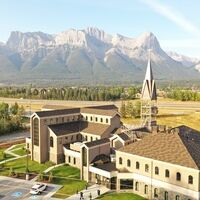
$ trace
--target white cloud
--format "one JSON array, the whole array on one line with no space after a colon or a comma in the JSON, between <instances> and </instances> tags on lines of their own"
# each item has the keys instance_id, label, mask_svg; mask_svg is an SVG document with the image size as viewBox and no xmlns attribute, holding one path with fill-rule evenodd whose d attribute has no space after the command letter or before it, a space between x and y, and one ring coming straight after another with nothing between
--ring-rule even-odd
<instances>
[{"instance_id":1,"label":"white cloud","mask_svg":"<svg viewBox=\"0 0 200 200\"><path fill-rule=\"evenodd\" d=\"M190 33L191 33L195 36L196 36L200 37L200 29L196 26L189 20L184 17L180 12L173 8L167 5L156 0L139 0L142 2L147 5L151 8L156 12L165 17L171 21L176 24L184 30Z\"/></svg>"}]
</instances>

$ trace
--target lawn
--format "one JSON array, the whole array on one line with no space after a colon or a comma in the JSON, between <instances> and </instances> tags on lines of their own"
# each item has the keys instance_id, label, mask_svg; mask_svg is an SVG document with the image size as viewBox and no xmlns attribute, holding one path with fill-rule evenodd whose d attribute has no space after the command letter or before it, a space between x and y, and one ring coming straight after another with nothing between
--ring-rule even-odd
<instances>
[{"instance_id":1,"label":"lawn","mask_svg":"<svg viewBox=\"0 0 200 200\"><path fill-rule=\"evenodd\" d=\"M13 158L13 156L9 154L6 154L3 152L7 149L5 148L0 148L0 162L8 159Z\"/></svg>"},{"instance_id":2,"label":"lawn","mask_svg":"<svg viewBox=\"0 0 200 200\"><path fill-rule=\"evenodd\" d=\"M19 148L15 150L12 150L12 152L18 155L22 156L27 154L26 149L25 150L22 146L22 148Z\"/></svg>"},{"instance_id":3,"label":"lawn","mask_svg":"<svg viewBox=\"0 0 200 200\"><path fill-rule=\"evenodd\" d=\"M86 182L78 179L80 179L80 170L74 167L72 167L68 165L64 165L56 168L52 170L51 171L55 177L53 180L53 183L56 184L63 185L63 187L53 195L53 197L60 198L66 198L71 195L76 193L76 192L84 189L86 184Z\"/></svg>"},{"instance_id":4,"label":"lawn","mask_svg":"<svg viewBox=\"0 0 200 200\"><path fill-rule=\"evenodd\" d=\"M26 156L25 158L21 158L11 161L8 162L4 164L4 168L6 168L7 169L0 170L0 175L8 176L9 174L10 168L12 168L15 172L24 173L26 170ZM52 166L52 163L40 164L37 162L30 160L30 157L28 160L28 167L30 172L39 174L38 173L42 172L49 167Z\"/></svg>"},{"instance_id":5,"label":"lawn","mask_svg":"<svg viewBox=\"0 0 200 200\"><path fill-rule=\"evenodd\" d=\"M107 193L109 194L105 194L99 197L98 199L105 200L144 200L146 199L142 197L132 193Z\"/></svg>"},{"instance_id":6,"label":"lawn","mask_svg":"<svg viewBox=\"0 0 200 200\"><path fill-rule=\"evenodd\" d=\"M11 147L11 150L15 150L16 149L25 147L25 143L22 143L20 144L15 145L12 149Z\"/></svg>"}]
</instances>

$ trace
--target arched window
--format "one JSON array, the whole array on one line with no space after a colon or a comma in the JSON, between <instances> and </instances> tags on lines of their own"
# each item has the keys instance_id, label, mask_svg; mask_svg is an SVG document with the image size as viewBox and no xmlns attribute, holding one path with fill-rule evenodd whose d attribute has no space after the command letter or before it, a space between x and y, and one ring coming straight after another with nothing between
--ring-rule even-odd
<instances>
[{"instance_id":1,"label":"arched window","mask_svg":"<svg viewBox=\"0 0 200 200\"><path fill-rule=\"evenodd\" d=\"M139 162L136 162L136 169L139 169L140 167L140 166Z\"/></svg>"},{"instance_id":2,"label":"arched window","mask_svg":"<svg viewBox=\"0 0 200 200\"><path fill-rule=\"evenodd\" d=\"M91 135L90 140L91 141L93 141L93 137Z\"/></svg>"},{"instance_id":3,"label":"arched window","mask_svg":"<svg viewBox=\"0 0 200 200\"><path fill-rule=\"evenodd\" d=\"M159 168L157 167L155 167L155 174L158 175L159 175Z\"/></svg>"},{"instance_id":4,"label":"arched window","mask_svg":"<svg viewBox=\"0 0 200 200\"><path fill-rule=\"evenodd\" d=\"M93 121L92 115L90 118L90 121Z\"/></svg>"},{"instance_id":5,"label":"arched window","mask_svg":"<svg viewBox=\"0 0 200 200\"><path fill-rule=\"evenodd\" d=\"M167 168L165 171L165 177L169 178L170 174L169 170Z\"/></svg>"},{"instance_id":6,"label":"arched window","mask_svg":"<svg viewBox=\"0 0 200 200\"><path fill-rule=\"evenodd\" d=\"M98 120L97 116L95 119L96 123Z\"/></svg>"},{"instance_id":7,"label":"arched window","mask_svg":"<svg viewBox=\"0 0 200 200\"><path fill-rule=\"evenodd\" d=\"M149 165L147 164L145 164L145 172L149 172Z\"/></svg>"},{"instance_id":8,"label":"arched window","mask_svg":"<svg viewBox=\"0 0 200 200\"><path fill-rule=\"evenodd\" d=\"M181 175L178 171L176 175L176 180L179 181L181 181Z\"/></svg>"},{"instance_id":9,"label":"arched window","mask_svg":"<svg viewBox=\"0 0 200 200\"><path fill-rule=\"evenodd\" d=\"M54 146L53 137L51 135L50 140L50 147L53 147Z\"/></svg>"},{"instance_id":10,"label":"arched window","mask_svg":"<svg viewBox=\"0 0 200 200\"><path fill-rule=\"evenodd\" d=\"M135 184L135 190L138 191L139 191L139 183L137 181Z\"/></svg>"},{"instance_id":11,"label":"arched window","mask_svg":"<svg viewBox=\"0 0 200 200\"><path fill-rule=\"evenodd\" d=\"M154 190L154 197L158 197L158 189L156 187Z\"/></svg>"},{"instance_id":12,"label":"arched window","mask_svg":"<svg viewBox=\"0 0 200 200\"><path fill-rule=\"evenodd\" d=\"M180 200L180 199L179 195L176 195L175 200Z\"/></svg>"},{"instance_id":13,"label":"arched window","mask_svg":"<svg viewBox=\"0 0 200 200\"><path fill-rule=\"evenodd\" d=\"M100 122L103 122L103 118L100 118Z\"/></svg>"},{"instance_id":14,"label":"arched window","mask_svg":"<svg viewBox=\"0 0 200 200\"><path fill-rule=\"evenodd\" d=\"M108 118L106 118L106 123L108 123Z\"/></svg>"},{"instance_id":15,"label":"arched window","mask_svg":"<svg viewBox=\"0 0 200 200\"><path fill-rule=\"evenodd\" d=\"M88 116L86 116L86 122L88 120Z\"/></svg>"},{"instance_id":16,"label":"arched window","mask_svg":"<svg viewBox=\"0 0 200 200\"><path fill-rule=\"evenodd\" d=\"M164 200L168 200L168 192L165 191L164 196Z\"/></svg>"},{"instance_id":17,"label":"arched window","mask_svg":"<svg viewBox=\"0 0 200 200\"><path fill-rule=\"evenodd\" d=\"M188 182L189 184L193 184L193 176L189 175L188 178Z\"/></svg>"},{"instance_id":18,"label":"arched window","mask_svg":"<svg viewBox=\"0 0 200 200\"><path fill-rule=\"evenodd\" d=\"M128 158L127 162L127 166L130 167L131 167L131 162Z\"/></svg>"},{"instance_id":19,"label":"arched window","mask_svg":"<svg viewBox=\"0 0 200 200\"><path fill-rule=\"evenodd\" d=\"M120 156L119 160L119 164L122 164L122 158Z\"/></svg>"},{"instance_id":20,"label":"arched window","mask_svg":"<svg viewBox=\"0 0 200 200\"><path fill-rule=\"evenodd\" d=\"M145 185L144 190L144 194L148 194L148 185Z\"/></svg>"},{"instance_id":21,"label":"arched window","mask_svg":"<svg viewBox=\"0 0 200 200\"><path fill-rule=\"evenodd\" d=\"M87 136L85 136L85 140L87 141Z\"/></svg>"},{"instance_id":22,"label":"arched window","mask_svg":"<svg viewBox=\"0 0 200 200\"><path fill-rule=\"evenodd\" d=\"M69 155L68 160L69 164L71 161L71 157Z\"/></svg>"},{"instance_id":23,"label":"arched window","mask_svg":"<svg viewBox=\"0 0 200 200\"><path fill-rule=\"evenodd\" d=\"M76 158L73 159L74 165L76 164Z\"/></svg>"}]
</instances>

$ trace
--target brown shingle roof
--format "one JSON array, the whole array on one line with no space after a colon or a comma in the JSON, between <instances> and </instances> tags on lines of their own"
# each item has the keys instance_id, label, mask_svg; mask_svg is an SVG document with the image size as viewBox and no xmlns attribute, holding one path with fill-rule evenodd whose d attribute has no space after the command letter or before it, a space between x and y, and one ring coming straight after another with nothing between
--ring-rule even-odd
<instances>
[{"instance_id":1,"label":"brown shingle roof","mask_svg":"<svg viewBox=\"0 0 200 200\"><path fill-rule=\"evenodd\" d=\"M80 132L88 133L96 135L101 135L105 133L110 126L105 124L96 123L82 122L81 125L81 130Z\"/></svg>"},{"instance_id":2,"label":"brown shingle roof","mask_svg":"<svg viewBox=\"0 0 200 200\"><path fill-rule=\"evenodd\" d=\"M71 109L71 107L60 105L51 105L47 104L43 106L42 105L42 109L56 110L59 109Z\"/></svg>"},{"instance_id":3,"label":"brown shingle roof","mask_svg":"<svg viewBox=\"0 0 200 200\"><path fill-rule=\"evenodd\" d=\"M84 144L88 147L91 147L104 144L106 143L110 143L110 140L108 138L105 138L101 139L89 142L88 142Z\"/></svg>"},{"instance_id":4,"label":"brown shingle roof","mask_svg":"<svg viewBox=\"0 0 200 200\"><path fill-rule=\"evenodd\" d=\"M47 126L53 131L55 135L60 136L73 133L79 132L80 128L80 122L71 122L67 123L59 124L51 125Z\"/></svg>"},{"instance_id":5,"label":"brown shingle roof","mask_svg":"<svg viewBox=\"0 0 200 200\"><path fill-rule=\"evenodd\" d=\"M98 115L111 116L115 116L113 115L119 114L116 110L112 109L104 109L94 108L90 107L92 108L81 108L81 113L95 114Z\"/></svg>"},{"instance_id":6,"label":"brown shingle roof","mask_svg":"<svg viewBox=\"0 0 200 200\"><path fill-rule=\"evenodd\" d=\"M128 153L152 159L170 163L179 165L192 168L199 169L200 167L200 132L185 126L181 126L176 128L172 129L170 133L164 133L150 134L141 140L121 148L119 151ZM174 132L178 128L180 132Z\"/></svg>"},{"instance_id":7,"label":"brown shingle roof","mask_svg":"<svg viewBox=\"0 0 200 200\"><path fill-rule=\"evenodd\" d=\"M35 113L40 117L47 117L59 115L64 115L71 114L80 113L80 108L71 108L67 109L61 109L55 110L43 111L39 111Z\"/></svg>"},{"instance_id":8,"label":"brown shingle roof","mask_svg":"<svg viewBox=\"0 0 200 200\"><path fill-rule=\"evenodd\" d=\"M105 133L109 127L109 125L94 123L85 122L79 121L75 121L77 122L71 122L59 124L51 125L47 126L58 136L79 132L89 133L90 134L97 135L101 135Z\"/></svg>"}]
</instances>

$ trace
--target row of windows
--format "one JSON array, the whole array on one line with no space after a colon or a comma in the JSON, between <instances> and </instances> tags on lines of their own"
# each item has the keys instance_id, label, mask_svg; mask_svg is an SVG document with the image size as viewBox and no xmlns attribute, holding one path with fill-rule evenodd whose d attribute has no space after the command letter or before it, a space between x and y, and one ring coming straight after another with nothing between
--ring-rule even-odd
<instances>
[{"instance_id":1,"label":"row of windows","mask_svg":"<svg viewBox=\"0 0 200 200\"><path fill-rule=\"evenodd\" d=\"M73 164L72 163L71 161L72 161L70 156L68 156L68 163L69 163ZM75 166L76 164L76 158L73 158L73 163Z\"/></svg>"},{"instance_id":2,"label":"row of windows","mask_svg":"<svg viewBox=\"0 0 200 200\"><path fill-rule=\"evenodd\" d=\"M158 189L156 188L154 188L153 192L153 196L156 198L158 198L159 194L158 196ZM167 191L165 191L164 194L164 200L169 200L169 195ZM148 185L145 185L144 188L144 194L146 194L147 195L149 191L147 190L149 189ZM135 182L135 190L138 191L139 191L139 182ZM178 195L176 195L175 198L175 200L180 200L180 196ZM189 198L188 200L190 200Z\"/></svg>"},{"instance_id":3,"label":"row of windows","mask_svg":"<svg viewBox=\"0 0 200 200\"><path fill-rule=\"evenodd\" d=\"M72 121L75 121L80 119L80 116L70 116L72 117L63 118L65 117L57 118L55 118L56 123L59 123L59 119L60 119L61 123ZM50 124L53 124L54 123L54 119L52 117L49 121ZM48 123L47 119L45 119L44 122L46 125Z\"/></svg>"},{"instance_id":4,"label":"row of windows","mask_svg":"<svg viewBox=\"0 0 200 200\"><path fill-rule=\"evenodd\" d=\"M181 181L181 174L182 173L178 172L176 174L176 179L177 181ZM188 182L189 184L193 184L193 176L189 175L188 178ZM170 172L167 168L165 171L165 177L168 178L170 177ZM154 169L154 171L155 175L159 175L159 168L156 166ZM137 161L135 165L136 169L138 169L139 171L140 167L140 163ZM149 165L147 164L145 164L145 172L149 172ZM131 162L128 158L127 163L127 167L131 167ZM120 156L119 160L119 164L122 164L123 162L122 158Z\"/></svg>"},{"instance_id":5,"label":"row of windows","mask_svg":"<svg viewBox=\"0 0 200 200\"><path fill-rule=\"evenodd\" d=\"M96 122L100 122L103 123L103 118L101 118L95 117L94 121ZM93 121L93 117L92 116L90 117L87 116L85 117L86 121L91 120L89 121ZM106 119L106 123L110 122L109 121L107 117Z\"/></svg>"}]
</instances>

